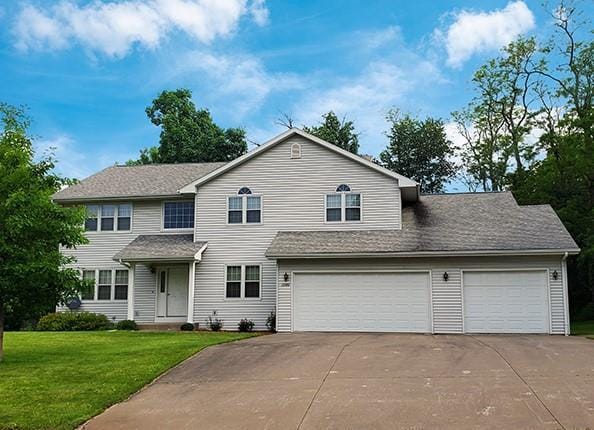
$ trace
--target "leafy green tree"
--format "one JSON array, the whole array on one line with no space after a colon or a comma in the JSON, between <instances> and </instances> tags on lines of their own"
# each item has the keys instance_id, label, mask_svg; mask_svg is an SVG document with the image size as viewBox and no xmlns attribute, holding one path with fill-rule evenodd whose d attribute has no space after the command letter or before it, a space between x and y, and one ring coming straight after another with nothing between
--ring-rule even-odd
<instances>
[{"instance_id":1,"label":"leafy green tree","mask_svg":"<svg viewBox=\"0 0 594 430\"><path fill-rule=\"evenodd\" d=\"M543 85L552 85L552 90L543 89L539 92L543 115L541 123L544 133L539 140L539 146L547 152L543 160L537 161L524 180L513 184L512 190L520 203L527 204L549 203L553 207L582 250L577 259L569 261L570 275L570 300L573 310L578 310L588 302L594 302L594 143L592 135L594 128L594 40L579 40L577 29L581 26L591 29L591 23L577 22L579 11L570 3L561 2L552 14L557 32L551 46L544 51L545 56L554 51L562 56L554 67L542 67L534 70L544 80ZM550 100L556 101L560 105L552 106Z\"/></svg>"},{"instance_id":2,"label":"leafy green tree","mask_svg":"<svg viewBox=\"0 0 594 430\"><path fill-rule=\"evenodd\" d=\"M245 132L242 128L223 129L214 123L209 111L205 109L197 109L191 98L191 91L187 89L180 89L173 91L163 91L146 109L146 113L151 122L156 126L161 127L160 142L157 149L151 148L142 150L139 160L131 160L126 164L174 163L191 162L219 162L230 161L247 152L247 146Z\"/></svg>"},{"instance_id":3,"label":"leafy green tree","mask_svg":"<svg viewBox=\"0 0 594 430\"><path fill-rule=\"evenodd\" d=\"M359 149L358 133L356 133L353 121L348 121L344 118L340 121L334 112L330 111L322 116L323 120L319 125L309 127L304 125L303 130L352 153L357 154Z\"/></svg>"},{"instance_id":4,"label":"leafy green tree","mask_svg":"<svg viewBox=\"0 0 594 430\"><path fill-rule=\"evenodd\" d=\"M423 193L440 193L444 191L444 186L456 174L456 165L450 160L454 153L453 144L447 138L443 122L438 119L429 118L422 120L407 115L401 116L397 110L391 110L386 117L391 127L387 135L389 142L385 150L380 153L380 160L382 165L387 168L419 182Z\"/></svg>"},{"instance_id":5,"label":"leafy green tree","mask_svg":"<svg viewBox=\"0 0 594 430\"><path fill-rule=\"evenodd\" d=\"M52 197L67 181L51 172L54 166L52 158L44 158L40 161L34 161L34 153L31 140L26 134L29 121L22 109L0 103L0 116L3 128L0 134L0 232L0 322L0 361L3 356L3 337L5 316L9 314L36 316L77 293L83 286L77 271L64 266L74 261L60 252L60 246L70 248L86 242L83 229L85 214L84 209L75 207L64 207L53 202Z\"/></svg>"}]
</instances>

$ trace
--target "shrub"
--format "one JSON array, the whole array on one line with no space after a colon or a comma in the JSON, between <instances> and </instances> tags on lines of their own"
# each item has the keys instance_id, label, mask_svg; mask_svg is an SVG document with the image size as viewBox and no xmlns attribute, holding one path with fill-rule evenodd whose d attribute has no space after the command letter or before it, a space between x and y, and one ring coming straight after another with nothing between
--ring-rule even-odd
<instances>
[{"instance_id":1,"label":"shrub","mask_svg":"<svg viewBox=\"0 0 594 430\"><path fill-rule=\"evenodd\" d=\"M253 330L254 326L254 322L246 318L243 318L238 324L238 328L239 332L250 332Z\"/></svg>"},{"instance_id":2,"label":"shrub","mask_svg":"<svg viewBox=\"0 0 594 430\"><path fill-rule=\"evenodd\" d=\"M216 311L214 311L212 316L208 317L206 322L208 327L213 331L219 331L222 329L223 325L223 320L220 319L216 317Z\"/></svg>"},{"instance_id":3,"label":"shrub","mask_svg":"<svg viewBox=\"0 0 594 430\"><path fill-rule=\"evenodd\" d=\"M594 303L589 303L582 308L582 309L577 312L574 318L575 321L589 321L594 320Z\"/></svg>"},{"instance_id":4,"label":"shrub","mask_svg":"<svg viewBox=\"0 0 594 430\"><path fill-rule=\"evenodd\" d=\"M131 320L122 320L117 323L115 327L118 330L138 330L138 327L135 321Z\"/></svg>"},{"instance_id":5,"label":"shrub","mask_svg":"<svg viewBox=\"0 0 594 430\"><path fill-rule=\"evenodd\" d=\"M194 324L187 322L183 324L182 324L180 328L181 331L193 331L195 328Z\"/></svg>"},{"instance_id":6,"label":"shrub","mask_svg":"<svg viewBox=\"0 0 594 430\"><path fill-rule=\"evenodd\" d=\"M269 330L269 331L274 332L276 331L276 316L275 311L271 311L267 319L266 324L266 325Z\"/></svg>"},{"instance_id":7,"label":"shrub","mask_svg":"<svg viewBox=\"0 0 594 430\"><path fill-rule=\"evenodd\" d=\"M104 330L112 328L113 325L105 315L86 312L60 312L56 313L51 313L42 317L37 324L36 330L41 331L83 331Z\"/></svg>"}]
</instances>

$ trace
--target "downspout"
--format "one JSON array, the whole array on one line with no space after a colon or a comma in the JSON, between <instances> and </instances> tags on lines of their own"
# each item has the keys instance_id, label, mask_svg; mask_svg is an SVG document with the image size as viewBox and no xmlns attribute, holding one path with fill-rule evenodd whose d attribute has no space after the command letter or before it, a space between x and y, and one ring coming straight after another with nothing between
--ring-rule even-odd
<instances>
[{"instance_id":1,"label":"downspout","mask_svg":"<svg viewBox=\"0 0 594 430\"><path fill-rule=\"evenodd\" d=\"M566 336L570 335L570 323L569 318L570 320L569 308L568 297L567 260L569 253L565 252L562 258L562 278L564 299L565 317L565 334Z\"/></svg>"}]
</instances>

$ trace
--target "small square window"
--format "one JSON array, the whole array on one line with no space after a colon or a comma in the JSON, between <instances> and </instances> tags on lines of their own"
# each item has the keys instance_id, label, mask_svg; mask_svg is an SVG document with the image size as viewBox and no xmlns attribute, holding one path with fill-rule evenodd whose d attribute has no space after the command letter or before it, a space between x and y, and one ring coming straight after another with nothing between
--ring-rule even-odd
<instances>
[{"instance_id":1,"label":"small square window","mask_svg":"<svg viewBox=\"0 0 594 430\"><path fill-rule=\"evenodd\" d=\"M194 201L184 201L182 202L166 202L164 205L164 212L163 229L190 229L194 227Z\"/></svg>"}]
</instances>

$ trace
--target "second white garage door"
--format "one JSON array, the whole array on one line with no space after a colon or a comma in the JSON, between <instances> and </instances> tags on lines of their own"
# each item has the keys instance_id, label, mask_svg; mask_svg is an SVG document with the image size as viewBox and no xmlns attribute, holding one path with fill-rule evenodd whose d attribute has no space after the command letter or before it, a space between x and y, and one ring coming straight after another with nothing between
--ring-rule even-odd
<instances>
[{"instance_id":1,"label":"second white garage door","mask_svg":"<svg viewBox=\"0 0 594 430\"><path fill-rule=\"evenodd\" d=\"M464 317L465 331L471 333L549 333L549 310L546 271L480 271L476 272L465 272L463 277L464 287Z\"/></svg>"},{"instance_id":2,"label":"second white garage door","mask_svg":"<svg viewBox=\"0 0 594 430\"><path fill-rule=\"evenodd\" d=\"M293 308L293 331L351 331L374 332L431 332L429 274L424 272L404 273L298 273L294 275Z\"/></svg>"}]
</instances>

